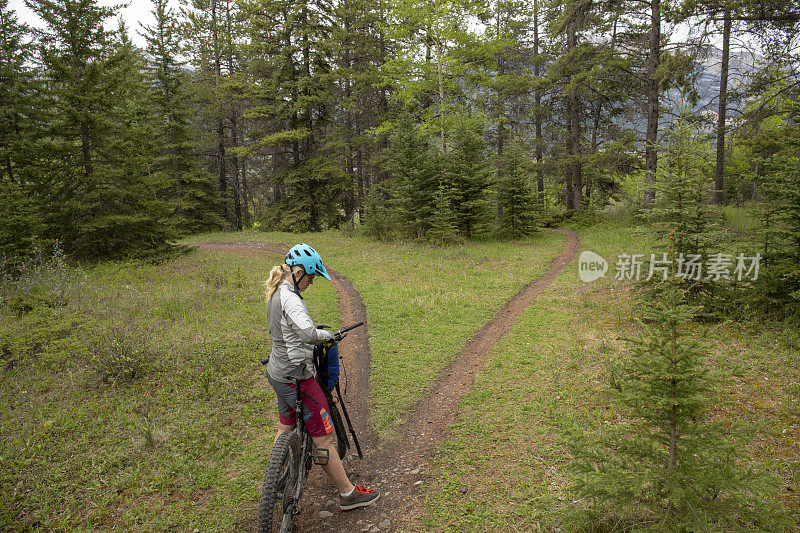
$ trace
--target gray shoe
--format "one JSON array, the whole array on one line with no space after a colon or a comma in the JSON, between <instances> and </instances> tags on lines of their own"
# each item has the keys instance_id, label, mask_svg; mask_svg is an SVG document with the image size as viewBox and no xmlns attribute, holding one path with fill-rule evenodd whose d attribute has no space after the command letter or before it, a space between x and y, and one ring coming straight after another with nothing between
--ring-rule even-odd
<instances>
[{"instance_id":1,"label":"gray shoe","mask_svg":"<svg viewBox=\"0 0 800 533\"><path fill-rule=\"evenodd\" d=\"M339 508L344 511L350 510L371 505L377 501L380 497L380 493L373 490L365 488L364 486L358 485L350 496L345 496L339 495Z\"/></svg>"}]
</instances>

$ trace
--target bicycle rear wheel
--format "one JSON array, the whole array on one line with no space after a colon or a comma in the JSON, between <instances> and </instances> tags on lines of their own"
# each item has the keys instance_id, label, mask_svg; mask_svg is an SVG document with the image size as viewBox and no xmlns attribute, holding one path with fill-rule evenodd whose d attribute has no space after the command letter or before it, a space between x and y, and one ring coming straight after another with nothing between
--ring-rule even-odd
<instances>
[{"instance_id":1,"label":"bicycle rear wheel","mask_svg":"<svg viewBox=\"0 0 800 533\"><path fill-rule=\"evenodd\" d=\"M263 484L259 508L258 533L290 532L293 528L293 513L288 508L298 479L301 441L295 430L281 434L275 444L271 454Z\"/></svg>"}]
</instances>

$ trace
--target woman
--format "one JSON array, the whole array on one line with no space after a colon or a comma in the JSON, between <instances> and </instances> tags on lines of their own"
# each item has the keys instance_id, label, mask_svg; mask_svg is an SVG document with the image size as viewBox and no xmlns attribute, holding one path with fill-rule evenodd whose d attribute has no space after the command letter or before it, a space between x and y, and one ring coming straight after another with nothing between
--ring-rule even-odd
<instances>
[{"instance_id":1,"label":"woman","mask_svg":"<svg viewBox=\"0 0 800 533\"><path fill-rule=\"evenodd\" d=\"M267 285L268 314L269 332L273 342L272 351L267 366L268 379L275 391L278 399L279 419L277 439L281 433L293 430L296 424L295 415L296 390L288 376L295 376L302 370L303 414L306 427L317 449L328 450L329 462L322 468L339 489L339 509L348 510L370 505L379 499L379 492L360 486L354 486L348 478L334 445L333 429L328 412L329 407L325 395L315 378L315 368L313 364L313 345L335 339L332 333L315 327L301 295L314 281L315 275L331 280L318 253L305 243L295 246L286 254L285 264L272 269Z\"/></svg>"}]
</instances>

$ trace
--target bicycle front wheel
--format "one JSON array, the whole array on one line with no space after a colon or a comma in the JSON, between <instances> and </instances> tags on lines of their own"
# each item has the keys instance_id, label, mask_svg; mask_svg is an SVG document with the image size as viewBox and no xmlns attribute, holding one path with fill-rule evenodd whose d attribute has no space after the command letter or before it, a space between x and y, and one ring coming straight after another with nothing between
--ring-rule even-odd
<instances>
[{"instance_id":1,"label":"bicycle front wheel","mask_svg":"<svg viewBox=\"0 0 800 533\"><path fill-rule=\"evenodd\" d=\"M301 441L295 430L280 435L275 444L272 451L264 480L259 508L258 533L290 532L293 528L293 510L290 505L298 478Z\"/></svg>"},{"instance_id":2,"label":"bicycle front wheel","mask_svg":"<svg viewBox=\"0 0 800 533\"><path fill-rule=\"evenodd\" d=\"M336 404L329 400L329 413L335 430L336 438L336 446L339 457L343 459L350 445L340 413Z\"/></svg>"}]
</instances>

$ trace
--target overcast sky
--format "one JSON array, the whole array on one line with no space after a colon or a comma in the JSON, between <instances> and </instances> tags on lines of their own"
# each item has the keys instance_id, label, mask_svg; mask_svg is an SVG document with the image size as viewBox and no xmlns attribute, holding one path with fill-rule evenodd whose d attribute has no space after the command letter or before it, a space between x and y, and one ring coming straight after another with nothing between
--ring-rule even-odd
<instances>
[{"instance_id":1,"label":"overcast sky","mask_svg":"<svg viewBox=\"0 0 800 533\"><path fill-rule=\"evenodd\" d=\"M153 24L154 20L151 14L152 6L152 0L127 0L128 7L121 9L121 15L127 26L132 39L138 46L145 47L145 40L139 35L140 27L140 22L149 26ZM19 21L34 27L41 27L44 23L25 5L24 0L9 0L9 7L16 11ZM109 6L121 3L120 1L110 0L98 0L98 4L102 6ZM109 19L107 26L111 29L115 29L118 23L116 19ZM177 10L178 2L174 0L170 0L170 5Z\"/></svg>"},{"instance_id":2,"label":"overcast sky","mask_svg":"<svg viewBox=\"0 0 800 533\"><path fill-rule=\"evenodd\" d=\"M141 29L140 23L150 26L155 22L151 14L152 6L152 0L126 0L127 6L122 9L120 15L124 20L134 43L141 47L145 46L145 40L138 34ZM20 21L34 27L41 27L44 23L25 5L24 0L9 0L9 7L17 12ZM675 29L675 33L671 37L672 42L680 42L686 39L692 28L690 24L684 24ZM121 3L124 0L98 0L98 5L109 6ZM107 27L115 30L119 22L115 18L107 20ZM170 6L177 11L179 4L179 0L170 0ZM715 43L719 40L714 36L710 41Z\"/></svg>"}]
</instances>

